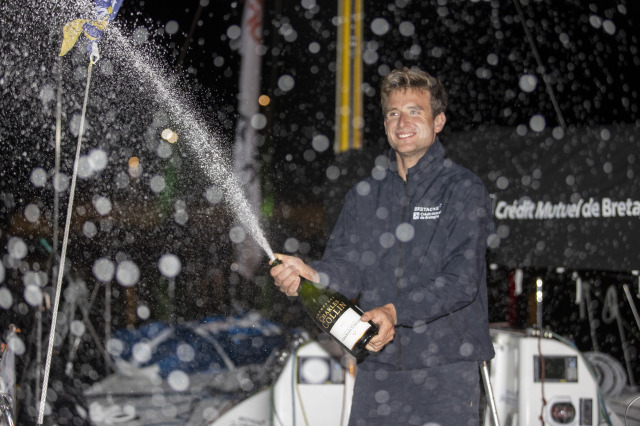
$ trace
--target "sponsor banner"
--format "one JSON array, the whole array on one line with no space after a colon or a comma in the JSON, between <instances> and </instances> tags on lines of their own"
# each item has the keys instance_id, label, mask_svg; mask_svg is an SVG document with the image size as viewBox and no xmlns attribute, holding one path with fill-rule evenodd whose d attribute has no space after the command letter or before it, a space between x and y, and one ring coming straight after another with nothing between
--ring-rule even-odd
<instances>
[{"instance_id":1,"label":"sponsor banner","mask_svg":"<svg viewBox=\"0 0 640 426\"><path fill-rule=\"evenodd\" d=\"M490 261L508 267L563 268L581 270L604 270L627 271L640 269L640 129L632 123L588 128L549 128L539 133L533 133L524 126L516 128L486 128L480 131L440 135L448 157L476 173L484 182L492 198L494 220L500 245L490 253Z\"/></svg>"},{"instance_id":2,"label":"sponsor banner","mask_svg":"<svg viewBox=\"0 0 640 426\"><path fill-rule=\"evenodd\" d=\"M510 203L503 200L497 202L494 212L495 219L500 220L510 219L515 220L573 219L586 218L604 218L602 219L621 217L640 217L640 201L628 198L622 201L614 200L607 197L597 200L592 197L587 200L581 198L575 203L533 201L529 199L515 200Z\"/></svg>"}]
</instances>

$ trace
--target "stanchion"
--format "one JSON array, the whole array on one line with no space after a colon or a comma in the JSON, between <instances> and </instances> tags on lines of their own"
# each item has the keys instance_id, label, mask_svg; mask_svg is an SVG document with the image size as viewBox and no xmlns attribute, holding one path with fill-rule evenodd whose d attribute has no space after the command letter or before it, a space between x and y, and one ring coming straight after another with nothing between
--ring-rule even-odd
<instances>
[{"instance_id":1,"label":"stanchion","mask_svg":"<svg viewBox=\"0 0 640 426\"><path fill-rule=\"evenodd\" d=\"M489 408L491 413L491 417L493 421L493 426L500 426L497 408L490 380L488 365L486 361L482 361L480 364L480 368L485 390L487 400L487 404Z\"/></svg>"},{"instance_id":2,"label":"stanchion","mask_svg":"<svg viewBox=\"0 0 640 426\"><path fill-rule=\"evenodd\" d=\"M12 399L10 395L4 393L0 393L0 412L8 425L9 426L14 426L15 424L13 420L12 411Z\"/></svg>"}]
</instances>

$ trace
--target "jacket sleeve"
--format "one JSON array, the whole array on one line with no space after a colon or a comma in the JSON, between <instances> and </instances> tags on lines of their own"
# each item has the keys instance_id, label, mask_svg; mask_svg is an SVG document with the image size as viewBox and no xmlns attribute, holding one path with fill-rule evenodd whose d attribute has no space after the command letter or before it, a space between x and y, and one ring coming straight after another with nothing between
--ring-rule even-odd
<instances>
[{"instance_id":1,"label":"jacket sleeve","mask_svg":"<svg viewBox=\"0 0 640 426\"><path fill-rule=\"evenodd\" d=\"M355 298L360 294L362 286L361 277L362 273L359 263L360 256L358 251L359 241L357 230L358 225L354 194L352 189L347 195L342 209L328 242L321 261L310 262L311 266L319 272L321 284L327 285L351 299Z\"/></svg>"},{"instance_id":2,"label":"jacket sleeve","mask_svg":"<svg viewBox=\"0 0 640 426\"><path fill-rule=\"evenodd\" d=\"M490 199L482 183L463 188L462 184L456 188L447 215L450 219L439 223L440 231L445 233L444 242L438 247L429 247L428 250L442 250L440 257L439 267L424 267L419 270L417 282L421 283L408 291L399 293L396 305L398 324L411 327L420 326L463 308L476 300L481 286L486 286L485 277L487 240L492 230Z\"/></svg>"}]
</instances>

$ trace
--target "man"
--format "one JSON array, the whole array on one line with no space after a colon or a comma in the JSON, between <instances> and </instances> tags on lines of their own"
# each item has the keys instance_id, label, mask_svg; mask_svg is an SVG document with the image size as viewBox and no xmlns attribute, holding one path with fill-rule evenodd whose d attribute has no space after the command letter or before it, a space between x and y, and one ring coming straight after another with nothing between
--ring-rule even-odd
<instances>
[{"instance_id":1,"label":"man","mask_svg":"<svg viewBox=\"0 0 640 426\"><path fill-rule=\"evenodd\" d=\"M362 321L372 320L379 325L379 334L366 346L373 354L359 364L349 425L437 425L446 426L477 425L480 391L479 361L491 359L494 354L488 327L485 252L492 227L490 201L484 185L474 174L444 157L444 150L437 136L446 123L447 95L441 83L426 72L416 69L401 68L391 72L381 83L381 99L385 129L390 147L390 165L384 176L373 176L357 184L348 194L321 261L306 264L299 258L277 254L284 263L271 269L276 285L287 295L295 295L301 276L331 286L350 298L359 298L359 304L365 312Z\"/></svg>"}]
</instances>

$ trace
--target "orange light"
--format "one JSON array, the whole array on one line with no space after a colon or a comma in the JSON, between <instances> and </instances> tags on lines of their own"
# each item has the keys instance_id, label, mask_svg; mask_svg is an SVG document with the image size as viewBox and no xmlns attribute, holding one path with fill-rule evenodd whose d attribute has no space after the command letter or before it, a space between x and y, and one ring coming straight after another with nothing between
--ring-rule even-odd
<instances>
[{"instance_id":1,"label":"orange light","mask_svg":"<svg viewBox=\"0 0 640 426\"><path fill-rule=\"evenodd\" d=\"M135 168L139 166L140 161L138 157L134 156L128 160L128 164L130 168Z\"/></svg>"},{"instance_id":2,"label":"orange light","mask_svg":"<svg viewBox=\"0 0 640 426\"><path fill-rule=\"evenodd\" d=\"M258 100L258 102L262 107L266 106L270 104L270 97L267 95L261 95Z\"/></svg>"}]
</instances>

